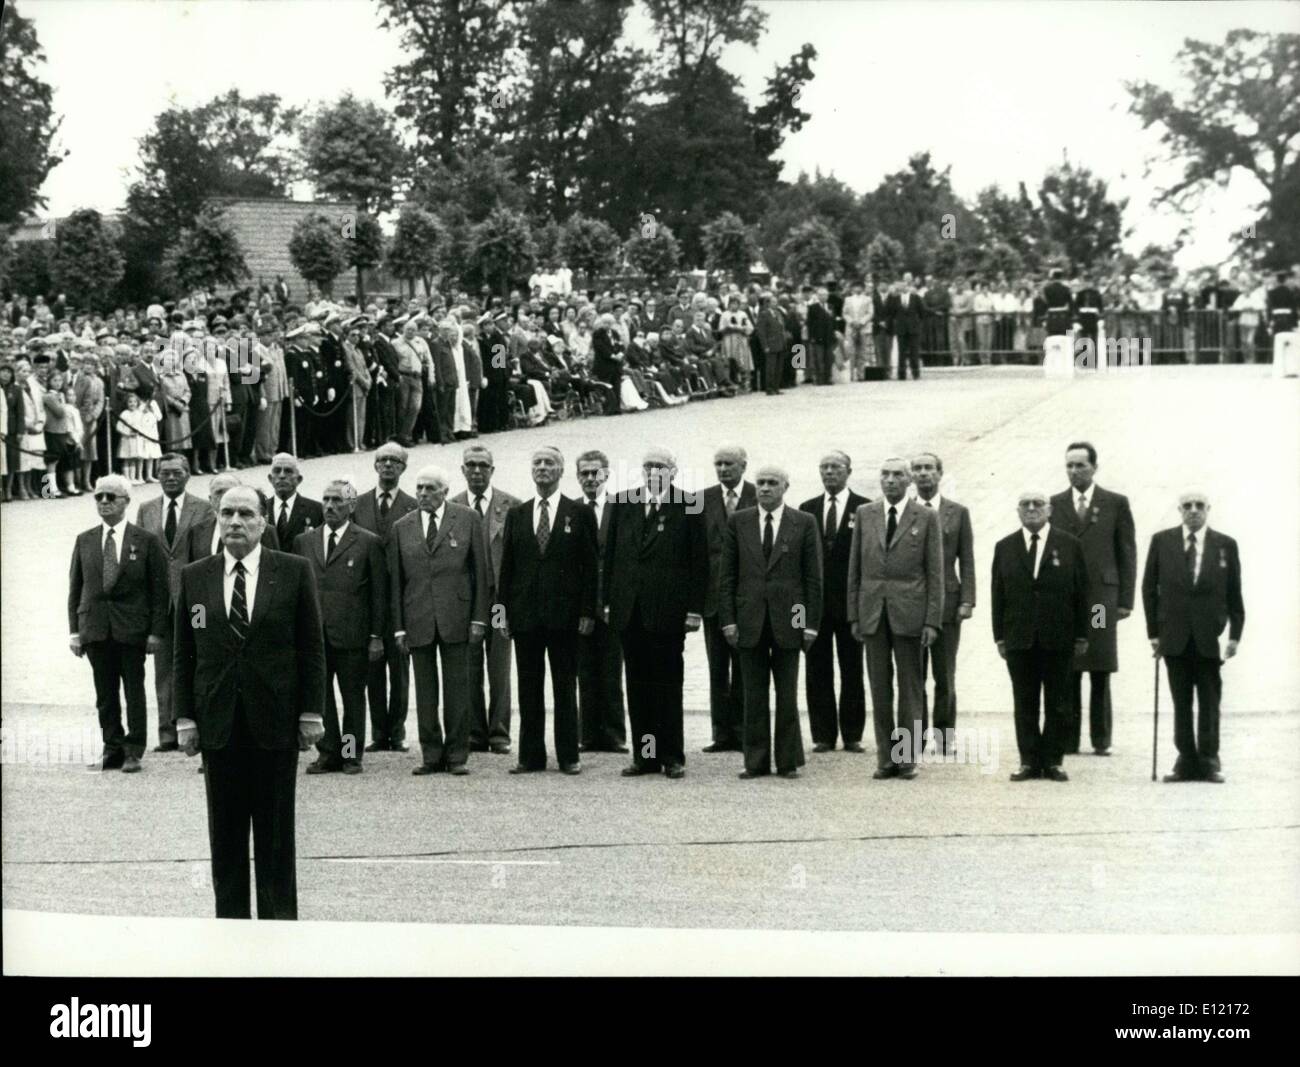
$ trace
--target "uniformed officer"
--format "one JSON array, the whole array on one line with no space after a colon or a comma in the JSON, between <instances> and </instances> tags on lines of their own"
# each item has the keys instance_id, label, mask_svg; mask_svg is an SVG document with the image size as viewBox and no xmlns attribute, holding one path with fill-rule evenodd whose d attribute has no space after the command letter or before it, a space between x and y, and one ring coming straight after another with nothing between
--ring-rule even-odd
<instances>
[{"instance_id":1,"label":"uniformed officer","mask_svg":"<svg viewBox=\"0 0 1300 1067\"><path fill-rule=\"evenodd\" d=\"M1102 294L1089 277L1081 276L1082 285L1077 291L1074 302L1075 321L1078 325L1075 344L1075 352L1077 360L1080 339L1090 341L1094 357L1093 368L1099 367L1104 355L1098 351L1099 326L1104 310Z\"/></svg>"},{"instance_id":2,"label":"uniformed officer","mask_svg":"<svg viewBox=\"0 0 1300 1067\"><path fill-rule=\"evenodd\" d=\"M1062 364L1072 369L1073 354L1070 350L1068 337L1074 316L1074 300L1070 289L1063 279L1064 271L1058 268L1050 271L1050 279L1043 289L1041 301L1044 311L1045 339L1044 348L1044 366L1047 370Z\"/></svg>"},{"instance_id":3,"label":"uniformed officer","mask_svg":"<svg viewBox=\"0 0 1300 1067\"><path fill-rule=\"evenodd\" d=\"M321 398L318 382L324 378L317 364L317 354L311 342L311 326L304 322L285 333L286 364L293 386L293 412L296 430L296 454L301 457L320 456L316 434L316 420L309 412L318 406Z\"/></svg>"}]
</instances>

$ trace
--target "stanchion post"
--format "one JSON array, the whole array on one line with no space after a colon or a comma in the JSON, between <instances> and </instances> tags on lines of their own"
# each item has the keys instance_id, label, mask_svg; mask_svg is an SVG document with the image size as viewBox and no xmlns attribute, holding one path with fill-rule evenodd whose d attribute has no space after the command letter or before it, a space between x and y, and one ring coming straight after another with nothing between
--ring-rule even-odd
<instances>
[{"instance_id":1,"label":"stanchion post","mask_svg":"<svg viewBox=\"0 0 1300 1067\"><path fill-rule=\"evenodd\" d=\"M287 359L286 361L286 382L288 398L288 410L290 425L291 453L297 458L296 419L296 404L294 392L294 384L292 376L287 373ZM278 441L272 446L278 449Z\"/></svg>"}]
</instances>

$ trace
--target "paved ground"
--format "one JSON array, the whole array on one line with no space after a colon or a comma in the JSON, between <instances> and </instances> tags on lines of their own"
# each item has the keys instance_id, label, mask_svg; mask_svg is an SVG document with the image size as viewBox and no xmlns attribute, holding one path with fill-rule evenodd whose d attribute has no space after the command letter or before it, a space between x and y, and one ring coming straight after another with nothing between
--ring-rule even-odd
<instances>
[{"instance_id":1,"label":"paved ground","mask_svg":"<svg viewBox=\"0 0 1300 1067\"><path fill-rule=\"evenodd\" d=\"M592 445L633 470L648 443L676 448L688 487L709 484L712 446L728 438L791 467L793 504L817 492L816 459L828 447L844 448L855 458L854 488L878 496L872 465L891 453L937 449L950 472L943 491L972 507L982 596L994 541L1015 527L1014 494L1027 483L1062 489L1064 444L1085 436L1101 451L1100 483L1131 496L1142 558L1152 531L1176 523L1176 491L1195 482L1212 494L1211 520L1241 542L1248 621L1240 656L1225 668L1224 786L1150 784L1151 670L1140 615L1121 628L1115 757L1072 757L1069 785L1006 782L1015 761L1008 677L991 644L986 603L964 631L958 674L963 726L979 730L983 764L930 766L915 783L870 781L871 756L813 756L802 781L736 782L737 757L694 754L708 740L707 679L701 639L687 642L688 776L682 783L618 779L619 757L588 758L582 778L507 776L508 757L475 757L469 779L411 778L412 757L370 757L363 777L302 778L299 788L299 875L302 918L530 924L992 932L1263 933L1300 931L1300 718L1298 512L1300 388L1251 367L1201 367L1056 383L1014 368L933 374L927 381L800 389L778 401L756 397L492 437L500 485L519 494L528 487L526 452L540 441L558 444L570 458ZM6 908L163 916L210 915L202 781L183 757L150 757L141 776L89 775L73 761L95 724L89 669L65 650L66 563L74 534L95 520L84 499L3 507L3 887ZM368 456L309 462L303 491L316 496L328 476L342 472L370 485ZM1167 689L1162 689L1162 771L1172 762L1171 720ZM425 446L412 461L457 466L457 452Z\"/></svg>"}]
</instances>

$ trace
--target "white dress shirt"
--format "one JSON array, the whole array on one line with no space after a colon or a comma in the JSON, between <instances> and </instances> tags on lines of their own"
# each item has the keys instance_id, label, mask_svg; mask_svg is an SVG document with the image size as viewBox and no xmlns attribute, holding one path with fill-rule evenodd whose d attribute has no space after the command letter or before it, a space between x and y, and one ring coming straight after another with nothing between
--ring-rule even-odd
<instances>
[{"instance_id":1,"label":"white dress shirt","mask_svg":"<svg viewBox=\"0 0 1300 1067\"><path fill-rule=\"evenodd\" d=\"M489 485L481 495L482 504L481 517L485 520L490 512L493 495L492 487ZM477 502L479 495L467 489L466 493L468 505L471 509L478 510L478 506Z\"/></svg>"},{"instance_id":2,"label":"white dress shirt","mask_svg":"<svg viewBox=\"0 0 1300 1067\"><path fill-rule=\"evenodd\" d=\"M932 498L928 501L921 497L918 493L915 499L917 504L922 507L932 508L936 513L940 510L941 502L941 494L936 492Z\"/></svg>"},{"instance_id":3,"label":"white dress shirt","mask_svg":"<svg viewBox=\"0 0 1300 1067\"><path fill-rule=\"evenodd\" d=\"M541 505L544 499L547 504L548 519L553 533L556 519L556 512L560 495L557 491L548 498L544 498L539 494L535 494L532 520L534 535L537 530L541 512Z\"/></svg>"},{"instance_id":4,"label":"white dress shirt","mask_svg":"<svg viewBox=\"0 0 1300 1067\"><path fill-rule=\"evenodd\" d=\"M430 516L432 514L437 524L437 529L441 531L445 517L446 505L445 500L435 511L431 513L422 509L420 510L422 533L424 538L427 540L428 536Z\"/></svg>"},{"instance_id":5,"label":"white dress shirt","mask_svg":"<svg viewBox=\"0 0 1300 1067\"><path fill-rule=\"evenodd\" d=\"M1042 563L1047 538L1050 531L1050 523L1046 523L1038 532L1038 549L1034 567L1033 578L1037 579ZM1027 554L1031 549L1033 532L1026 527L1022 527L1022 533Z\"/></svg>"},{"instance_id":6,"label":"white dress shirt","mask_svg":"<svg viewBox=\"0 0 1300 1067\"><path fill-rule=\"evenodd\" d=\"M252 618L256 594L257 580L262 548L259 542L242 560L245 570L245 599L249 622ZM230 617L235 580L235 565L237 561L228 550L223 550L224 561L223 568L223 593L227 617Z\"/></svg>"},{"instance_id":7,"label":"white dress shirt","mask_svg":"<svg viewBox=\"0 0 1300 1067\"><path fill-rule=\"evenodd\" d=\"M326 523L321 526L322 544L327 553L331 534L335 534L335 543L336 549L340 545L351 522L345 520L336 531L332 530Z\"/></svg>"},{"instance_id":8,"label":"white dress shirt","mask_svg":"<svg viewBox=\"0 0 1300 1067\"><path fill-rule=\"evenodd\" d=\"M294 507L296 503L297 496L296 492L286 500L282 501L277 497L274 502L273 508L272 523L274 525L278 523L282 513L285 515L285 521L289 521L292 517ZM281 546L282 550L286 551L290 551L292 546Z\"/></svg>"},{"instance_id":9,"label":"white dress shirt","mask_svg":"<svg viewBox=\"0 0 1300 1067\"><path fill-rule=\"evenodd\" d=\"M1193 577L1193 583L1199 580L1205 553L1206 536L1209 530L1208 523L1196 532L1196 548L1197 552ZM1185 524L1181 526L1184 556L1189 544L1192 532Z\"/></svg>"},{"instance_id":10,"label":"white dress shirt","mask_svg":"<svg viewBox=\"0 0 1300 1067\"><path fill-rule=\"evenodd\" d=\"M774 546L779 534L785 507L784 502L775 509L770 512L772 518L773 540ZM760 506L758 510L758 525L761 544L767 526L767 517L769 512Z\"/></svg>"},{"instance_id":11,"label":"white dress shirt","mask_svg":"<svg viewBox=\"0 0 1300 1067\"><path fill-rule=\"evenodd\" d=\"M1086 509L1090 510L1093 493L1095 487L1095 483L1089 486L1087 490L1083 491L1073 490L1073 502L1076 513L1079 511L1081 505Z\"/></svg>"},{"instance_id":12,"label":"white dress shirt","mask_svg":"<svg viewBox=\"0 0 1300 1067\"><path fill-rule=\"evenodd\" d=\"M101 521L101 556L105 545L109 531L112 530L114 534L116 552L120 563L123 538L126 522L122 521L115 526L111 526L106 522Z\"/></svg>"},{"instance_id":13,"label":"white dress shirt","mask_svg":"<svg viewBox=\"0 0 1300 1067\"><path fill-rule=\"evenodd\" d=\"M599 529L603 516L603 512L607 501L607 493L603 488L593 500L584 497L585 505L592 510L597 528Z\"/></svg>"}]
</instances>

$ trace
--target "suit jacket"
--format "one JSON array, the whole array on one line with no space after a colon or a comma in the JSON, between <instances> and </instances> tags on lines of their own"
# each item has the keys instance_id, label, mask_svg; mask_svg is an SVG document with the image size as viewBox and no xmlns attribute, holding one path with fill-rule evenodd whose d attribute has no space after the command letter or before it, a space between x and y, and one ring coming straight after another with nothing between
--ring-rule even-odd
<instances>
[{"instance_id":1,"label":"suit jacket","mask_svg":"<svg viewBox=\"0 0 1300 1067\"><path fill-rule=\"evenodd\" d=\"M298 535L309 529L315 529L324 524L323 508L320 503L298 494L289 515L287 531L280 539L286 547L292 546ZM267 514L269 525L274 529L279 511L280 499L273 494L269 499Z\"/></svg>"},{"instance_id":2,"label":"suit jacket","mask_svg":"<svg viewBox=\"0 0 1300 1067\"><path fill-rule=\"evenodd\" d=\"M230 625L224 598L224 552L185 566L175 618L173 671L175 717L192 719L197 724L200 746L204 751L224 748L230 741L236 706L240 701L253 743L261 749L282 750L297 749L298 720L302 714L319 714L325 700L324 647L318 600L310 565L299 557L263 548L249 628L242 641Z\"/></svg>"},{"instance_id":3,"label":"suit jacket","mask_svg":"<svg viewBox=\"0 0 1300 1067\"><path fill-rule=\"evenodd\" d=\"M533 527L533 499L525 501L508 510L503 538L504 546L496 593L498 603L504 607L511 633L540 631L576 631L580 617L597 618L598 601L597 529L591 510L556 492L550 499L554 505L549 538L544 556L540 553Z\"/></svg>"},{"instance_id":4,"label":"suit jacket","mask_svg":"<svg viewBox=\"0 0 1300 1067\"><path fill-rule=\"evenodd\" d=\"M995 641L1005 641L1009 651L1024 651L1034 647L1035 642L1044 649L1063 651L1071 648L1075 639L1089 637L1090 612L1087 569L1083 551L1077 539L1059 530L1053 523L1045 541L1040 542L1041 561L1037 581L1032 574L1021 528L999 541L994 554L991 591L993 633Z\"/></svg>"},{"instance_id":5,"label":"suit jacket","mask_svg":"<svg viewBox=\"0 0 1300 1067\"><path fill-rule=\"evenodd\" d=\"M968 508L941 495L939 513L943 550L944 580L944 602L943 621L949 623L956 619L958 607L963 604L973 609L976 601L976 579L974 565L973 538L972 526ZM924 501L917 500L920 506L925 507Z\"/></svg>"},{"instance_id":6,"label":"suit jacket","mask_svg":"<svg viewBox=\"0 0 1300 1067\"><path fill-rule=\"evenodd\" d=\"M217 516L211 512L193 523L188 530L183 554L178 558L173 554L182 569L188 564L212 555L213 532L217 524ZM278 552L282 549L273 525L268 520L260 541L261 546Z\"/></svg>"},{"instance_id":7,"label":"suit jacket","mask_svg":"<svg viewBox=\"0 0 1300 1067\"><path fill-rule=\"evenodd\" d=\"M765 617L770 620L774 640L780 648L799 649L804 629L817 629L824 610L821 548L816 519L802 511L786 505L770 558L763 558L761 529L763 513L758 507L735 511L729 518L723 553L718 615L720 626L737 625L740 647L755 648L761 639Z\"/></svg>"},{"instance_id":8,"label":"suit jacket","mask_svg":"<svg viewBox=\"0 0 1300 1067\"><path fill-rule=\"evenodd\" d=\"M116 529L118 572L112 587L105 590L103 580L102 522L78 535L72 555L67 606L69 632L77 634L84 643L108 640L141 647L149 636L162 637L166 631L169 596L167 560L160 542L152 534L129 522L121 522Z\"/></svg>"},{"instance_id":9,"label":"suit jacket","mask_svg":"<svg viewBox=\"0 0 1300 1067\"><path fill-rule=\"evenodd\" d=\"M165 494L142 503L137 512L137 524L158 539L168 563L169 575L170 603L174 604L180 588L180 570L190 560L187 554L188 531L196 523L215 516L209 503L195 495L183 492L178 499L179 504L175 536L171 547L167 543L164 531L166 515L164 506L167 501Z\"/></svg>"},{"instance_id":10,"label":"suit jacket","mask_svg":"<svg viewBox=\"0 0 1300 1067\"><path fill-rule=\"evenodd\" d=\"M389 621L387 600L388 583L383 541L375 534L350 522L327 563L325 556L327 533L322 529L307 531L295 538L294 552L311 563L319 599L325 639L332 647L342 649L365 649L370 636L383 637Z\"/></svg>"},{"instance_id":11,"label":"suit jacket","mask_svg":"<svg viewBox=\"0 0 1300 1067\"><path fill-rule=\"evenodd\" d=\"M459 379L452 350L451 344L440 336L431 338L428 344L432 358L434 370L434 379L436 387L441 390L449 390L457 388L459 384Z\"/></svg>"},{"instance_id":12,"label":"suit jacket","mask_svg":"<svg viewBox=\"0 0 1300 1067\"><path fill-rule=\"evenodd\" d=\"M919 636L923 626L942 627L944 596L942 537L938 517L911 498L905 501L898 515L894 542L886 547L888 502L883 499L858 507L850 552L846 608L849 623L858 623L863 634L874 635L886 610L891 631L902 636Z\"/></svg>"},{"instance_id":13,"label":"suit jacket","mask_svg":"<svg viewBox=\"0 0 1300 1067\"><path fill-rule=\"evenodd\" d=\"M378 501L378 488L359 495L351 520L364 529L376 534L386 543L392 526L401 518L410 512L418 510L418 503L415 498L399 489L395 491L387 517L381 518L379 514Z\"/></svg>"},{"instance_id":14,"label":"suit jacket","mask_svg":"<svg viewBox=\"0 0 1300 1067\"><path fill-rule=\"evenodd\" d=\"M832 345L835 340L835 318L831 310L819 302L809 303L807 324L808 340L812 343L823 345Z\"/></svg>"},{"instance_id":15,"label":"suit jacket","mask_svg":"<svg viewBox=\"0 0 1300 1067\"><path fill-rule=\"evenodd\" d=\"M1187 571L1182 526L1156 532L1149 547L1142 585L1143 604L1149 638L1160 640L1160 655L1177 656L1189 650L1189 643L1200 656L1220 661L1218 639L1227 625L1230 640L1240 640L1244 625L1244 614L1238 546L1234 539L1213 529L1203 530L1197 541L1202 555L1200 571L1194 586Z\"/></svg>"},{"instance_id":16,"label":"suit jacket","mask_svg":"<svg viewBox=\"0 0 1300 1067\"><path fill-rule=\"evenodd\" d=\"M605 549L603 598L609 609L609 625L620 633L629 627L638 608L643 626L651 632L669 637L683 634L687 614L702 614L709 577L708 548L701 505L694 494L673 488L666 496L656 519L648 516L640 490L617 494L606 503L610 520Z\"/></svg>"},{"instance_id":17,"label":"suit jacket","mask_svg":"<svg viewBox=\"0 0 1300 1067\"><path fill-rule=\"evenodd\" d=\"M392 528L387 548L392 626L393 632L405 631L409 647L416 648L431 644L439 639L452 645L468 642L471 621L487 625L490 596L488 552L481 519L473 509L447 501L432 550L426 543L420 511L403 516Z\"/></svg>"},{"instance_id":18,"label":"suit jacket","mask_svg":"<svg viewBox=\"0 0 1300 1067\"><path fill-rule=\"evenodd\" d=\"M924 308L921 298L913 293L903 296L895 293L888 296L886 303L886 316L889 322L890 331L897 336L911 336L919 333L924 315Z\"/></svg>"},{"instance_id":19,"label":"suit jacket","mask_svg":"<svg viewBox=\"0 0 1300 1067\"><path fill-rule=\"evenodd\" d=\"M826 540L823 526L826 497L824 493L801 503L799 510L814 517L819 541L822 546L824 617L835 623L842 622L848 618L846 601L849 563L857 509L870 500L849 489L830 551L826 552ZM816 629L822 622L822 618L812 618L809 623Z\"/></svg>"},{"instance_id":20,"label":"suit jacket","mask_svg":"<svg viewBox=\"0 0 1300 1067\"><path fill-rule=\"evenodd\" d=\"M709 573L702 614L707 618L718 613L718 598L720 589L722 556L729 516L725 504L725 490L721 483L717 483L702 491L700 496L702 500L709 561ZM757 507L756 488L752 482L742 481L738 491L738 498L735 511Z\"/></svg>"},{"instance_id":21,"label":"suit jacket","mask_svg":"<svg viewBox=\"0 0 1300 1067\"><path fill-rule=\"evenodd\" d=\"M520 503L519 499L493 486L491 504L484 519L485 535L488 545L488 581L490 594L495 595L497 576L500 572L504 547L504 532L506 516L509 510ZM465 505L474 511L468 491L463 491L450 499L455 503Z\"/></svg>"},{"instance_id":22,"label":"suit jacket","mask_svg":"<svg viewBox=\"0 0 1300 1067\"><path fill-rule=\"evenodd\" d=\"M465 338L462 343L466 382L470 391L480 390L485 376L483 362L477 338Z\"/></svg>"}]
</instances>

